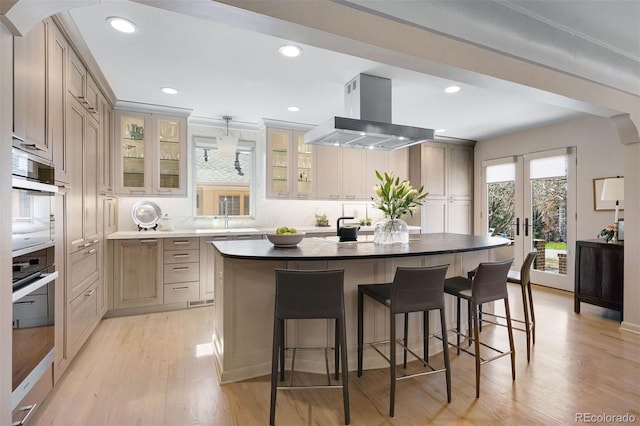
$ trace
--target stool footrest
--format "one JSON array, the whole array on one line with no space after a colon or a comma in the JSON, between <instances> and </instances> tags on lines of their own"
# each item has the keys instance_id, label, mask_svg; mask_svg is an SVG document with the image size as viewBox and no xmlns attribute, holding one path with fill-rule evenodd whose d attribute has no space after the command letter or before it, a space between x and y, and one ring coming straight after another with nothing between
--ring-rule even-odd
<instances>
[{"instance_id":1,"label":"stool footrest","mask_svg":"<svg viewBox=\"0 0 640 426\"><path fill-rule=\"evenodd\" d=\"M299 385L295 386L277 386L276 389L279 390L297 390L320 389L342 389L344 385Z\"/></svg>"}]
</instances>

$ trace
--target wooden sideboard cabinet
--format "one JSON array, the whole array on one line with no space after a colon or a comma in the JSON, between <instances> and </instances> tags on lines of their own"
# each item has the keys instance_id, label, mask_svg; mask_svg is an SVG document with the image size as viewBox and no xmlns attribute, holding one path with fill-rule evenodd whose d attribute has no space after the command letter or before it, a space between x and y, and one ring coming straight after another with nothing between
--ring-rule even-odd
<instances>
[{"instance_id":1,"label":"wooden sideboard cabinet","mask_svg":"<svg viewBox=\"0 0 640 426\"><path fill-rule=\"evenodd\" d=\"M622 321L623 307L624 243L606 243L600 240L583 240L576 242L575 285L575 292L574 297L576 313L580 313L580 302L583 302L615 310L620 311Z\"/></svg>"}]
</instances>

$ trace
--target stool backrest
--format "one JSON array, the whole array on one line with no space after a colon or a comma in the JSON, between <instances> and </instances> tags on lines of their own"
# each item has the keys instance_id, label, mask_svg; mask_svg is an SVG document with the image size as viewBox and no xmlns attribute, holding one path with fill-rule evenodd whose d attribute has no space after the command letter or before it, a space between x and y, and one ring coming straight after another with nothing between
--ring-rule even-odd
<instances>
[{"instance_id":1,"label":"stool backrest","mask_svg":"<svg viewBox=\"0 0 640 426\"><path fill-rule=\"evenodd\" d=\"M449 265L441 265L443 266L425 267L398 267L396 270L393 283L391 287L391 312L396 313L411 312L434 309L444 309L444 280Z\"/></svg>"},{"instance_id":2,"label":"stool backrest","mask_svg":"<svg viewBox=\"0 0 640 426\"><path fill-rule=\"evenodd\" d=\"M275 317L282 319L329 318L344 318L344 270L284 270L276 269Z\"/></svg>"},{"instance_id":3,"label":"stool backrest","mask_svg":"<svg viewBox=\"0 0 640 426\"><path fill-rule=\"evenodd\" d=\"M472 282L472 298L475 305L502 299L508 297L506 281L508 273L514 259L509 259L504 261L480 263Z\"/></svg>"},{"instance_id":4,"label":"stool backrest","mask_svg":"<svg viewBox=\"0 0 640 426\"><path fill-rule=\"evenodd\" d=\"M525 286L529 284L530 280L530 275L531 267L535 259L537 254L536 249L528 254L523 263L521 267L520 275L521 281L521 285Z\"/></svg>"}]
</instances>

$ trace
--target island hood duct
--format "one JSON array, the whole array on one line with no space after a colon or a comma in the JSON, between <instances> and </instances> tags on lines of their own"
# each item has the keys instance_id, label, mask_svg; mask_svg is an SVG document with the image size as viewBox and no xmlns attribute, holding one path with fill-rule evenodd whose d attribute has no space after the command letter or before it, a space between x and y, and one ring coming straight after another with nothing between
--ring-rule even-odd
<instances>
[{"instance_id":1,"label":"island hood duct","mask_svg":"<svg viewBox=\"0 0 640 426\"><path fill-rule=\"evenodd\" d=\"M406 147L434 139L434 130L409 126L391 124L391 109L392 103L390 79L364 74L359 74L345 85L345 110L348 117L334 117L304 134L304 142L308 144L384 150L388 151Z\"/></svg>"}]
</instances>

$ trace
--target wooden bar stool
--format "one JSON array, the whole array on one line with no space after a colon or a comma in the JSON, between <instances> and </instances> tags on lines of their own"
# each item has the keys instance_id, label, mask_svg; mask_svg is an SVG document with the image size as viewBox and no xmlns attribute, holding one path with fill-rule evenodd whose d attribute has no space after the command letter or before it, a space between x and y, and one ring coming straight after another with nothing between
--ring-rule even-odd
<instances>
[{"instance_id":1,"label":"wooden bar stool","mask_svg":"<svg viewBox=\"0 0 640 426\"><path fill-rule=\"evenodd\" d=\"M451 402L451 380L445 317L444 308L444 279L449 265L432 267L397 267L393 283L379 284L364 284L358 286L358 377L362 376L363 360L364 334L363 319L363 304L365 295L389 308L390 334L389 341L365 343L371 346L390 363L390 417L394 416L396 381L402 379L441 372L445 372L445 376L447 391L447 402ZM438 309L440 313L445 368L437 370L428 364L429 311ZM409 312L423 312L423 360L407 346L408 322L408 316ZM404 351L404 358L403 367L407 368L407 352L412 355L421 362L429 371L413 374L405 374L397 378L396 343L400 344ZM404 314L404 339L396 339L395 320L397 314ZM390 359L374 345L390 343Z\"/></svg>"},{"instance_id":2,"label":"wooden bar stool","mask_svg":"<svg viewBox=\"0 0 640 426\"><path fill-rule=\"evenodd\" d=\"M512 263L513 259L497 262L480 263L472 279L459 276L444 280L444 292L454 296L458 299L457 320L457 330L458 339L457 349L475 357L476 371L476 397L479 398L480 388L480 369L481 365L507 355L511 358L512 379L515 380L515 352L506 281L508 272ZM479 321L478 310L480 305L499 300L504 300L505 310L506 327L508 331L510 351L502 351L479 341ZM474 353L460 347L459 338L461 334L460 321L460 299L465 299L470 307L473 336L469 333L470 341L474 342ZM481 357L480 346L488 348L499 354L487 359ZM486 312L483 315L494 315Z\"/></svg>"},{"instance_id":3,"label":"wooden bar stool","mask_svg":"<svg viewBox=\"0 0 640 426\"><path fill-rule=\"evenodd\" d=\"M342 388L343 393L344 415L346 425L350 424L350 416L348 386L348 371L344 300L344 270L276 270L276 287L271 382L270 425L274 426L277 390ZM285 331L285 323L286 319L335 319L335 347L293 347L289 348L285 347L286 338ZM327 385L293 386L293 379L296 350L324 350L327 379ZM280 364L280 378L284 381L284 363L286 351L293 351L290 382L288 386L277 386L278 378L278 368ZM327 353L331 348L335 351L335 379L338 379L339 364L342 363L342 385L332 385L329 370L329 365Z\"/></svg>"}]
</instances>

